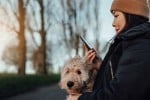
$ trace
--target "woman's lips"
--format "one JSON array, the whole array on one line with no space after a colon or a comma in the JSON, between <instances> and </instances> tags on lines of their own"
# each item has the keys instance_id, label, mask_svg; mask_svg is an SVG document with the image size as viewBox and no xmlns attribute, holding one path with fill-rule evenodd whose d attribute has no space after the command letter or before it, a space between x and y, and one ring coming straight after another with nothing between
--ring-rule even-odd
<instances>
[{"instance_id":1,"label":"woman's lips","mask_svg":"<svg viewBox=\"0 0 150 100\"><path fill-rule=\"evenodd\" d=\"M116 29L116 32L119 32L119 29Z\"/></svg>"}]
</instances>

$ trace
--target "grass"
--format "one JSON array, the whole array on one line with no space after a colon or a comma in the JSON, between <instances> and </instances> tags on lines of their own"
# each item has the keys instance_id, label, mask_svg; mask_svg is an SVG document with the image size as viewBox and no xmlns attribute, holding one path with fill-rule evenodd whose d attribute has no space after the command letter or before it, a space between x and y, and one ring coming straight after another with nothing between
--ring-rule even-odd
<instances>
[{"instance_id":1,"label":"grass","mask_svg":"<svg viewBox=\"0 0 150 100\"><path fill-rule=\"evenodd\" d=\"M58 82L60 78L60 75L58 74L53 74L48 76L42 75L29 75L21 76L10 74L1 74L0 77L0 98L3 98L13 95L20 93L36 88L40 86L50 85Z\"/></svg>"}]
</instances>

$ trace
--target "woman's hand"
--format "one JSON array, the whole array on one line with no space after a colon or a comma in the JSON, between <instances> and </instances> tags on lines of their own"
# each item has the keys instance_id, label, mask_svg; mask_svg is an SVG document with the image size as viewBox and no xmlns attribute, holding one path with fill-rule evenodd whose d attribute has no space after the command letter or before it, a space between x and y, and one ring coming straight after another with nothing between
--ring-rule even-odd
<instances>
[{"instance_id":1,"label":"woman's hand","mask_svg":"<svg viewBox=\"0 0 150 100\"><path fill-rule=\"evenodd\" d=\"M99 70L100 66L102 61L100 57L99 58L95 50L89 50L88 52L87 50L86 57L86 58L89 62L94 64L94 66L93 67L97 70Z\"/></svg>"},{"instance_id":2,"label":"woman's hand","mask_svg":"<svg viewBox=\"0 0 150 100\"><path fill-rule=\"evenodd\" d=\"M69 95L67 100L78 100L78 99L81 94L76 94L72 95Z\"/></svg>"}]
</instances>

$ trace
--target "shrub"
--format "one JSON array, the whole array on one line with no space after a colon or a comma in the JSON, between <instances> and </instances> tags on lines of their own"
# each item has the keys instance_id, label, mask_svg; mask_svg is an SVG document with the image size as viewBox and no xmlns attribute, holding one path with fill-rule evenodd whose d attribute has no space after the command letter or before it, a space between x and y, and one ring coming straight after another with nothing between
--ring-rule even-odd
<instances>
[{"instance_id":1,"label":"shrub","mask_svg":"<svg viewBox=\"0 0 150 100\"><path fill-rule=\"evenodd\" d=\"M0 98L3 98L13 95L20 93L36 88L40 86L49 85L53 84L58 82L60 78L60 75L58 74L54 74L46 76L47 75L29 75L21 76L10 74L6 74L4 75L0 75Z\"/></svg>"}]
</instances>

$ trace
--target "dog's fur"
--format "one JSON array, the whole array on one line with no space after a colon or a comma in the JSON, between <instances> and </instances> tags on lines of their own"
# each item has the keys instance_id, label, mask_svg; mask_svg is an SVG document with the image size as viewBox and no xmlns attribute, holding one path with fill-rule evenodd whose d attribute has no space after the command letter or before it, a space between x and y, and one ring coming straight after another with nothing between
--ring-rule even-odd
<instances>
[{"instance_id":1,"label":"dog's fur","mask_svg":"<svg viewBox=\"0 0 150 100\"><path fill-rule=\"evenodd\" d=\"M70 59L64 66L61 73L61 77L60 84L61 88L66 90L69 94L74 94L79 93L88 92L92 91L92 89L94 82L97 72L93 67L93 64L88 62L86 58L86 57L75 56L75 57Z\"/></svg>"}]
</instances>

